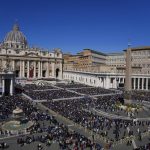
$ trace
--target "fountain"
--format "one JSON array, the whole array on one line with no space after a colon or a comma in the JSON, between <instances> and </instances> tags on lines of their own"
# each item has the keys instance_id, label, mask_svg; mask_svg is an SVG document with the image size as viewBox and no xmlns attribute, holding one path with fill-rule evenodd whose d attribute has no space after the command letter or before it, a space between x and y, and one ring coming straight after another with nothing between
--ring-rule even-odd
<instances>
[{"instance_id":1,"label":"fountain","mask_svg":"<svg viewBox=\"0 0 150 150\"><path fill-rule=\"evenodd\" d=\"M19 132L25 133L27 129L33 126L34 122L32 121L30 121L26 118L24 116L23 110L17 107L14 111L13 109L12 115L12 119L10 121L6 122L2 125L2 129L5 130L9 131L13 134L17 134Z\"/></svg>"}]
</instances>

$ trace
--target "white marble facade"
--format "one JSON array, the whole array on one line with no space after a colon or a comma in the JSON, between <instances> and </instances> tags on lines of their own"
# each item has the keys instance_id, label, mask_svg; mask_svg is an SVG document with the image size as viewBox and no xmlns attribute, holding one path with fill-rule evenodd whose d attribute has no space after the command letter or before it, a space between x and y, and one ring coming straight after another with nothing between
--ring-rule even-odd
<instances>
[{"instance_id":1,"label":"white marble facade","mask_svg":"<svg viewBox=\"0 0 150 150\"><path fill-rule=\"evenodd\" d=\"M64 80L77 82L80 83L92 86L105 88L108 89L112 88L116 89L125 85L125 74L111 73L94 73L71 71L65 71L64 70L63 75ZM133 90L150 90L150 77L149 75L135 74L131 77L131 85Z\"/></svg>"},{"instance_id":2,"label":"white marble facade","mask_svg":"<svg viewBox=\"0 0 150 150\"><path fill-rule=\"evenodd\" d=\"M52 51L40 49L41 48L30 48L24 35L20 30L18 25L16 23L13 27L12 31L8 32L3 40L0 45L0 69L3 70L6 66L9 61L9 69L15 73L16 78L52 78L57 78L62 79L62 64L63 60L62 57L62 53L60 49L53 49Z\"/></svg>"}]
</instances>

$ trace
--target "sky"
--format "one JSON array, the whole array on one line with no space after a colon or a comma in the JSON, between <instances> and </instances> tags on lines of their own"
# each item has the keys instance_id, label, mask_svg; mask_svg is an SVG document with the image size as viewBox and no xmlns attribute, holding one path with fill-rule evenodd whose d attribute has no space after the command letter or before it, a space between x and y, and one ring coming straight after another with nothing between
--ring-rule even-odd
<instances>
[{"instance_id":1,"label":"sky","mask_svg":"<svg viewBox=\"0 0 150 150\"><path fill-rule=\"evenodd\" d=\"M113 52L120 52L128 47L128 40L132 45L132 47L141 46L150 46L150 10L149 8L150 4L150 0L1 0L0 7L0 41L4 41L3 40L7 32L13 29L12 28L13 24L17 21L19 25L21 30L25 35L27 39L30 46L35 46L48 49L61 48L64 53L69 52L74 54L80 51L85 48L88 48L106 53Z\"/></svg>"}]
</instances>

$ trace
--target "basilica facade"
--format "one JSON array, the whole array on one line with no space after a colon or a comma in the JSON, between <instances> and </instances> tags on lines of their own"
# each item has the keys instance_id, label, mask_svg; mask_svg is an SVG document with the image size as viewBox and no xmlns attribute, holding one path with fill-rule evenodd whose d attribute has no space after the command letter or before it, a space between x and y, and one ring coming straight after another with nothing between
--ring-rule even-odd
<instances>
[{"instance_id":1,"label":"basilica facade","mask_svg":"<svg viewBox=\"0 0 150 150\"><path fill-rule=\"evenodd\" d=\"M16 78L20 79L24 78L28 79L49 78L55 78L62 79L62 64L63 60L62 57L62 53L60 49L55 49L51 51L45 50L38 48L29 47L27 40L23 33L20 30L19 25L15 24L10 32L7 33L4 39L0 44L0 69L2 73L6 68L14 72Z\"/></svg>"}]
</instances>

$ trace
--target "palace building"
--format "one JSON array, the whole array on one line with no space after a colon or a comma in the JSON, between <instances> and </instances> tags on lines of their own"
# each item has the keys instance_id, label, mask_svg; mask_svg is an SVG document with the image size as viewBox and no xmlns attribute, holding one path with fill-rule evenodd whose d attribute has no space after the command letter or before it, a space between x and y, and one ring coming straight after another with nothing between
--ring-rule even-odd
<instances>
[{"instance_id":1,"label":"palace building","mask_svg":"<svg viewBox=\"0 0 150 150\"><path fill-rule=\"evenodd\" d=\"M123 87L125 86L125 82L126 74L128 66L126 68L126 60L128 60L127 50L124 50L120 53L116 53L104 54L100 52L96 52L92 50L88 49L88 54L86 49L86 56L82 57L83 52L82 52L77 55L65 55L64 60L64 67L63 78L67 80L71 80L75 82L79 82L85 84L93 86L101 87L109 89L110 88L114 88ZM131 68L129 72L130 72L131 84L131 89L134 90L150 90L150 46L144 47L146 46L142 47L136 47L130 48L131 50ZM81 58L81 60L83 59L82 63L79 64ZM95 60L99 63L94 63L96 62Z\"/></svg>"},{"instance_id":2,"label":"palace building","mask_svg":"<svg viewBox=\"0 0 150 150\"><path fill-rule=\"evenodd\" d=\"M3 71L6 67L8 63L9 65L9 70L13 71L15 75L16 79L20 79L24 78L29 79L50 78L55 78L62 79L62 64L63 60L62 57L62 53L60 49L55 49L51 51L45 50L38 48L33 47L31 48L28 44L27 40L23 33L20 30L19 25L15 24L10 32L7 33L4 39L0 44L0 70Z\"/></svg>"}]
</instances>

